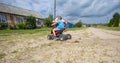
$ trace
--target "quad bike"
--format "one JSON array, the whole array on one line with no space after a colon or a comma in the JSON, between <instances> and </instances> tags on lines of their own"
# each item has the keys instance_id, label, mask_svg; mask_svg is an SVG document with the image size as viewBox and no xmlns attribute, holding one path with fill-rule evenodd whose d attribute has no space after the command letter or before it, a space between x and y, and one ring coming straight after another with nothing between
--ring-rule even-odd
<instances>
[{"instance_id":1,"label":"quad bike","mask_svg":"<svg viewBox=\"0 0 120 63\"><path fill-rule=\"evenodd\" d=\"M57 39L61 41L67 40L72 38L73 37L69 34L63 34L63 31L66 29L60 29L62 30L55 31L56 35L55 37L53 33L51 30L51 35L50 33L47 37L48 40L52 40Z\"/></svg>"}]
</instances>

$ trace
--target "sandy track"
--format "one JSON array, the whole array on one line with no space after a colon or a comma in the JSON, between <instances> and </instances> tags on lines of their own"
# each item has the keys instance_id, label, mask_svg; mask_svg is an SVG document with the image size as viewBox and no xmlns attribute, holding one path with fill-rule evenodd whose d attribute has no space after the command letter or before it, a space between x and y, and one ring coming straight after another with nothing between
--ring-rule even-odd
<instances>
[{"instance_id":1,"label":"sandy track","mask_svg":"<svg viewBox=\"0 0 120 63\"><path fill-rule=\"evenodd\" d=\"M2 58L0 59L0 63L120 63L120 43L120 35L118 31L112 31L100 29L93 28L89 28L84 30L70 31L69 31L65 33L69 33L72 35L72 39L70 40L65 41L61 42L62 41L56 41L54 40L50 41L46 39L46 35L45 37L39 37L38 33L30 35L23 35L17 36L19 35L14 35L9 37L3 38L5 37L0 38L1 41L3 41L0 45L0 51L4 52L6 55ZM17 39L12 39L12 38L16 38ZM11 39L13 40L10 40Z\"/></svg>"},{"instance_id":2,"label":"sandy track","mask_svg":"<svg viewBox=\"0 0 120 63\"><path fill-rule=\"evenodd\" d=\"M120 36L118 36L120 33L120 31L115 31L105 30L101 29L89 28L88 30L96 36L97 36L101 39L111 39L109 40L116 39L120 39Z\"/></svg>"}]
</instances>

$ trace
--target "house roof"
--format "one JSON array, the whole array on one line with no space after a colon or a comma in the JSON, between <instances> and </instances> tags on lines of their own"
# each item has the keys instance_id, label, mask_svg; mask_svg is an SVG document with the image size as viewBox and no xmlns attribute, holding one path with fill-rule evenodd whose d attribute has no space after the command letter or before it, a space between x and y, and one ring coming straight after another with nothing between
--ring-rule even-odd
<instances>
[{"instance_id":1,"label":"house roof","mask_svg":"<svg viewBox=\"0 0 120 63\"><path fill-rule=\"evenodd\" d=\"M37 18L42 18L42 17L38 12L31 10L24 9L19 7L9 5L1 3L0 4L0 12L8 13L13 14L27 16L31 16L31 15Z\"/></svg>"}]
</instances>

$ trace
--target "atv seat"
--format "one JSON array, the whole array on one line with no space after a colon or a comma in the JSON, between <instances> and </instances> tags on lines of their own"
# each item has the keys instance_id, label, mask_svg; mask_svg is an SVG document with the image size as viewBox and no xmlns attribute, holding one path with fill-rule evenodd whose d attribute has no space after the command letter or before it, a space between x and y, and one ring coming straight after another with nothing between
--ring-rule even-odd
<instances>
[{"instance_id":1,"label":"atv seat","mask_svg":"<svg viewBox=\"0 0 120 63\"><path fill-rule=\"evenodd\" d=\"M61 34L62 34L65 29L65 28L60 29L62 30L58 30L54 31L56 32L56 35ZM53 34L52 30L51 29L51 34Z\"/></svg>"}]
</instances>

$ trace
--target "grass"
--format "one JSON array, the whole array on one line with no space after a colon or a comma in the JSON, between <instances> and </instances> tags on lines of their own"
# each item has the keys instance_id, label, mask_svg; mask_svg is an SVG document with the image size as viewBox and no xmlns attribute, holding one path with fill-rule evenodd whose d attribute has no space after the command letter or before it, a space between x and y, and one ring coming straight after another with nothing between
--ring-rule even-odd
<instances>
[{"instance_id":1,"label":"grass","mask_svg":"<svg viewBox=\"0 0 120 63\"><path fill-rule=\"evenodd\" d=\"M112 27L102 26L100 26L96 28L100 28L109 30L113 30L120 31L120 27Z\"/></svg>"},{"instance_id":2,"label":"grass","mask_svg":"<svg viewBox=\"0 0 120 63\"><path fill-rule=\"evenodd\" d=\"M0 30L0 34L5 33L12 33L25 34L31 34L36 33L42 31L50 31L50 28L44 28L46 27L42 28L32 29L25 29L27 30L22 29L16 30Z\"/></svg>"},{"instance_id":3,"label":"grass","mask_svg":"<svg viewBox=\"0 0 120 63\"><path fill-rule=\"evenodd\" d=\"M6 54L1 52L0 53L0 59L4 57Z\"/></svg>"},{"instance_id":4,"label":"grass","mask_svg":"<svg viewBox=\"0 0 120 63\"><path fill-rule=\"evenodd\" d=\"M51 29L52 28L48 28L45 27L41 28L33 29L29 29L23 30L25 29L13 30L0 30L0 36L9 36L15 34L32 34L39 33L40 35L44 35L49 33Z\"/></svg>"},{"instance_id":5,"label":"grass","mask_svg":"<svg viewBox=\"0 0 120 63\"><path fill-rule=\"evenodd\" d=\"M49 34L52 28L44 27L41 28L33 29L29 29L23 30L25 29L13 30L0 30L0 36L9 36L15 34L32 34L39 33L39 35L43 35L41 36ZM71 31L84 29L86 28L69 28L66 30Z\"/></svg>"}]
</instances>

